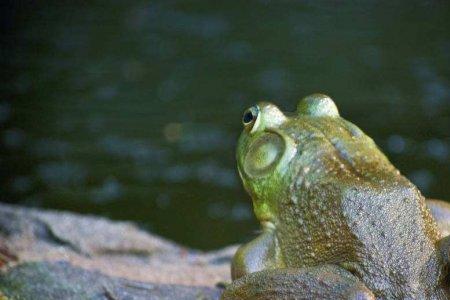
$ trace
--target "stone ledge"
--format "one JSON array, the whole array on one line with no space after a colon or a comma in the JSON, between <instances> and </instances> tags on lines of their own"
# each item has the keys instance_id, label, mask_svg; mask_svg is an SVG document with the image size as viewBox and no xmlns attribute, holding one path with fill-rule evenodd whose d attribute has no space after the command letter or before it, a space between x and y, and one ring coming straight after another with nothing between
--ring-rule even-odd
<instances>
[{"instance_id":1,"label":"stone ledge","mask_svg":"<svg viewBox=\"0 0 450 300\"><path fill-rule=\"evenodd\" d=\"M123 299L121 292L132 296L128 299L190 299L217 299L221 291L215 284L230 281L229 261L236 250L235 246L212 252L203 252L186 248L142 230L129 222L116 222L100 217L79 215L72 213L34 209L4 204L0 204L0 265L2 269L0 280L0 288L7 297L30 299L28 292L33 292L33 299L59 299L59 287L64 287L64 299L89 299L98 293L103 293L101 297L92 299ZM71 292L72 288L78 291L86 290L93 294L82 294ZM33 280L38 278L46 278L47 285ZM143 286L142 291L129 292L137 286ZM36 298L37 293L42 293L48 298ZM178 293L176 298L171 296L170 291ZM98 280L105 283L101 285L92 282ZM85 284L94 286L92 291ZM104 290L104 284L108 289Z\"/></svg>"}]
</instances>

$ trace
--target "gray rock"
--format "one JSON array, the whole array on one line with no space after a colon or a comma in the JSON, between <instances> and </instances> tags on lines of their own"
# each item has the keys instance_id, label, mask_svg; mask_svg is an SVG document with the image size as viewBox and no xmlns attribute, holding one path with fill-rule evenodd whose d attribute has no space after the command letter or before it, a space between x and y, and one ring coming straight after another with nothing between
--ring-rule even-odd
<instances>
[{"instance_id":1,"label":"gray rock","mask_svg":"<svg viewBox=\"0 0 450 300\"><path fill-rule=\"evenodd\" d=\"M0 268L2 272L0 276L0 300L2 292L13 299L174 299L217 299L221 291L216 287L217 283L230 281L229 262L237 247L233 246L213 252L203 252L186 248L142 230L129 222L116 222L103 218L70 213L26 208L12 205L0 204Z\"/></svg>"},{"instance_id":2,"label":"gray rock","mask_svg":"<svg viewBox=\"0 0 450 300\"><path fill-rule=\"evenodd\" d=\"M89 271L75 267L66 262L56 262L52 263L44 262L37 262L33 263L26 263L12 269L4 275L0 276L0 289L6 297L13 299L36 300L61 299L72 300L92 299L105 300L122 299L137 300L144 299L149 300L158 299L219 299L221 291L217 288L205 287L193 287L178 285L154 284L140 282L106 276L99 272Z\"/></svg>"}]
</instances>

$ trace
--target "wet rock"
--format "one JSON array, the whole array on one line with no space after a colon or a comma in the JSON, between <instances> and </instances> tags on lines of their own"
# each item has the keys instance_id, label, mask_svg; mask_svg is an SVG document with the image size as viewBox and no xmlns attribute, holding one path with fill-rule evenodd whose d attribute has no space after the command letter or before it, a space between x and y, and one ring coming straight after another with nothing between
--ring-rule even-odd
<instances>
[{"instance_id":1,"label":"wet rock","mask_svg":"<svg viewBox=\"0 0 450 300\"><path fill-rule=\"evenodd\" d=\"M26 263L12 269L4 275L0 277L0 289L6 297L13 299L36 300L61 299L71 300L84 299L114 300L125 299L133 299L137 300L142 299L150 300L155 299L218 299L221 291L217 288L145 283L141 282L106 276L97 271L89 271L75 267L66 262L35 262L33 263Z\"/></svg>"},{"instance_id":2,"label":"wet rock","mask_svg":"<svg viewBox=\"0 0 450 300\"><path fill-rule=\"evenodd\" d=\"M10 205L0 204L0 267L2 271L0 278L0 291L11 298L32 299L217 299L222 289L216 287L218 283L230 281L229 262L236 249L234 246L211 252L203 252L186 248L142 230L128 222L114 222L104 218L62 212L33 209Z\"/></svg>"}]
</instances>

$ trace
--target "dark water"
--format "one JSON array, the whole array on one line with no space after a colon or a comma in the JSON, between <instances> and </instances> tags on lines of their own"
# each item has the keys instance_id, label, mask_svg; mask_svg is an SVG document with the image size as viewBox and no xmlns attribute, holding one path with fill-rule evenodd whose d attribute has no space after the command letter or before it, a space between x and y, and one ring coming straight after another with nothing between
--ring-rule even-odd
<instances>
[{"instance_id":1,"label":"dark water","mask_svg":"<svg viewBox=\"0 0 450 300\"><path fill-rule=\"evenodd\" d=\"M241 112L259 99L270 99L286 110L293 110L298 99L312 92L325 92L334 98L343 116L353 121L374 138L400 170L417 184L427 196L450 199L450 6L448 2L407 2L395 5L373 1L343 4L337 2L293 1L165 1L60 1L18 2L2 5L0 64L3 78L0 85L1 201L103 215L111 218L132 220L144 227L189 246L208 249L246 240L257 229L248 196L244 193L235 170L234 147L241 128Z\"/></svg>"}]
</instances>

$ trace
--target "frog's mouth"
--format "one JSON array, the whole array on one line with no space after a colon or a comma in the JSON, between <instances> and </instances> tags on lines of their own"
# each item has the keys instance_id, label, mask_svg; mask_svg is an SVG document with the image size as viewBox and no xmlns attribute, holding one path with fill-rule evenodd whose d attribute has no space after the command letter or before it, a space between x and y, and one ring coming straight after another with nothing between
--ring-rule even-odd
<instances>
[{"instance_id":1,"label":"frog's mouth","mask_svg":"<svg viewBox=\"0 0 450 300\"><path fill-rule=\"evenodd\" d=\"M268 220L264 220L260 221L261 226L264 232L269 231L274 231L276 229L274 223L272 221Z\"/></svg>"}]
</instances>

